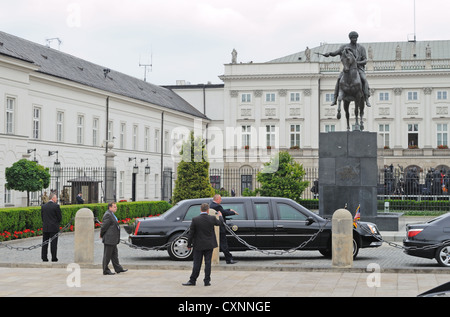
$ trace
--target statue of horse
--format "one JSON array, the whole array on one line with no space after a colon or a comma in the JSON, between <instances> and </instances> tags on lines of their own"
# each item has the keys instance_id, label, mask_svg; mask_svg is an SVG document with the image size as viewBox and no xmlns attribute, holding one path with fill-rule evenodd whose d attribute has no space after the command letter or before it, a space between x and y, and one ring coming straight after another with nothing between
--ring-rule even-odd
<instances>
[{"instance_id":1,"label":"statue of horse","mask_svg":"<svg viewBox=\"0 0 450 317\"><path fill-rule=\"evenodd\" d=\"M356 130L364 131L363 119L365 103L362 82L359 73L356 59L351 49L346 48L341 55L341 61L344 67L342 76L339 85L338 108L337 118L341 119L341 102L344 101L344 109L346 113L347 125L347 130L350 131L349 114L349 105L351 101L355 102ZM357 121L359 117L360 122Z\"/></svg>"}]
</instances>

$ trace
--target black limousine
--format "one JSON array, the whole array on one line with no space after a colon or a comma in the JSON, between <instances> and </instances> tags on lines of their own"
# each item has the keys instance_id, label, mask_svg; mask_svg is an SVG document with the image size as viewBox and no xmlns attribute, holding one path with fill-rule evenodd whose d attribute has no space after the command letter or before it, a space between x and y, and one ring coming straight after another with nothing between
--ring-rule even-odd
<instances>
[{"instance_id":1,"label":"black limousine","mask_svg":"<svg viewBox=\"0 0 450 317\"><path fill-rule=\"evenodd\" d=\"M325 219L292 200L283 198L265 197L224 197L221 204L224 209L233 209L239 214L227 218L227 224L239 238L245 241L246 245L238 240L231 232L227 232L227 238L230 251L244 251L249 250L248 245L263 250L288 250L298 247L304 242L310 240L313 235L320 231L316 238L306 244L301 250L317 250L326 256L331 256L331 219ZM187 248L187 237L183 234L189 227L192 219L200 214L200 207L203 202L211 203L211 198L186 200L178 203L159 217L143 218L137 219L133 227L128 230L129 236L129 242L136 246L151 248L167 245L167 250L172 260L191 260L193 251ZM353 254L355 258L360 248L379 247L382 243L380 234L375 224L366 222L359 222L358 226L353 231Z\"/></svg>"}]
</instances>

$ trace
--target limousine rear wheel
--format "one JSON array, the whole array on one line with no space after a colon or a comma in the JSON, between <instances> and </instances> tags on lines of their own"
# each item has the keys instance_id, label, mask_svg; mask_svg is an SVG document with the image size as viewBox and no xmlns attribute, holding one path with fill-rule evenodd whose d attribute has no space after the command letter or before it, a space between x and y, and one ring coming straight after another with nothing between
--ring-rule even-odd
<instances>
[{"instance_id":1,"label":"limousine rear wheel","mask_svg":"<svg viewBox=\"0 0 450 317\"><path fill-rule=\"evenodd\" d=\"M187 248L188 242L188 238L185 236L178 236L182 233L178 233L171 236L169 240L170 244L167 250L169 255L172 260L183 261L192 260L193 254L192 248L190 249Z\"/></svg>"}]
</instances>

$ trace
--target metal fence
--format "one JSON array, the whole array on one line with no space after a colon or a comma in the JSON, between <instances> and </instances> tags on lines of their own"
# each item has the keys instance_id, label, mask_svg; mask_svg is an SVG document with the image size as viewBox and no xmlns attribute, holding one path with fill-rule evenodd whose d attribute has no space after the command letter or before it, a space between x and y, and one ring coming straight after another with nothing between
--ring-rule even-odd
<instances>
[{"instance_id":1,"label":"metal fence","mask_svg":"<svg viewBox=\"0 0 450 317\"><path fill-rule=\"evenodd\" d=\"M416 167L406 169L398 168L388 167L379 169L377 187L378 210L395 211L418 210L445 211L450 211L450 198L448 190L450 183L450 170L448 173L442 169L423 169ZM211 184L216 190L220 190L227 195L232 196L232 192L237 196L241 196L246 187L253 191L260 186L257 180L257 175L261 170L248 168L237 169L210 169L210 180ZM309 182L309 186L304 192L302 198L306 200L318 199L320 194L318 191L319 179L319 170L316 168L305 168L305 173L304 180ZM314 206L319 205L313 203L312 206ZM386 206L385 202L390 202Z\"/></svg>"},{"instance_id":2,"label":"metal fence","mask_svg":"<svg viewBox=\"0 0 450 317\"><path fill-rule=\"evenodd\" d=\"M59 168L51 167L50 172L51 177L49 187L40 192L32 193L30 201L30 205L40 205L48 200L50 193L57 193L60 205L73 204L78 203L77 196L86 204L103 202L105 190L105 176L114 178L107 182L115 187L107 190L115 191L117 177L115 169L107 172L106 168L88 167L73 167Z\"/></svg>"}]
</instances>

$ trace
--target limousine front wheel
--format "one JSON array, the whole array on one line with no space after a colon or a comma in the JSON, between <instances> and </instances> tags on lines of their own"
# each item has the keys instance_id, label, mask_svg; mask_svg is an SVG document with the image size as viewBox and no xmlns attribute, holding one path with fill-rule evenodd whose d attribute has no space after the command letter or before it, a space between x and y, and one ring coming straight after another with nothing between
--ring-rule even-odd
<instances>
[{"instance_id":1,"label":"limousine front wheel","mask_svg":"<svg viewBox=\"0 0 450 317\"><path fill-rule=\"evenodd\" d=\"M168 253L170 257L172 260L183 261L192 260L193 255L192 250L187 248L188 242L188 238L185 236L180 236L176 234L174 234L169 240L170 244L168 248Z\"/></svg>"},{"instance_id":2,"label":"limousine front wheel","mask_svg":"<svg viewBox=\"0 0 450 317\"><path fill-rule=\"evenodd\" d=\"M359 252L360 246L360 242L358 237L354 235L353 238L352 245L353 243L353 258L355 259ZM319 251L323 256L332 258L331 257L332 255L331 249L332 251L331 244L330 242L330 248L324 249L320 249Z\"/></svg>"}]
</instances>

